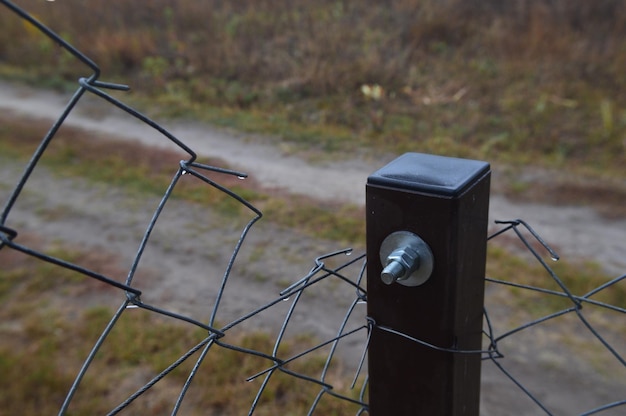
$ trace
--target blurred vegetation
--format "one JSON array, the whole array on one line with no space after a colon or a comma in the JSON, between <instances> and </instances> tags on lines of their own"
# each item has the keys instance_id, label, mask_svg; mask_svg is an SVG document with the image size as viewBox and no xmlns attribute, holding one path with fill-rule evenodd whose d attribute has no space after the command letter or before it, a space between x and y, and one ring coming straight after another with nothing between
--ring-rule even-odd
<instances>
[{"instance_id":1,"label":"blurred vegetation","mask_svg":"<svg viewBox=\"0 0 626 416\"><path fill-rule=\"evenodd\" d=\"M113 314L109 289L102 284L71 271L42 262L36 262L15 250L1 250L0 255L0 299L4 305L0 309L0 384L0 414L39 415L57 413L85 358ZM69 415L105 414L207 337L206 331L139 309L125 311L104 343L83 381L85 388L78 390L69 409ZM195 378L182 409L188 415L247 414L263 378L246 383L246 378L272 366L269 360L213 345ZM318 385L276 371L268 384L259 404L258 415L305 414L320 390ZM198 356L197 352L128 408L131 414L169 414ZM87 252L35 240L30 242L51 255L67 258L76 263L88 262L92 270L104 273L121 274L115 269L116 259L100 251ZM260 332L230 333L220 341L233 345L270 354L273 349L273 341L268 334ZM318 378L326 360L320 353L312 353L289 364L288 370ZM331 415L355 413L355 405L327 397L319 403L317 414ZM307 336L300 336L284 341L277 355L286 359L313 345L314 340ZM359 392L347 390L349 382L335 371L330 371L327 379L343 393L356 398Z\"/></svg>"},{"instance_id":2,"label":"blurred vegetation","mask_svg":"<svg viewBox=\"0 0 626 416\"><path fill-rule=\"evenodd\" d=\"M290 141L300 152L377 154L416 151L523 164L541 164L624 178L626 155L626 5L622 0L449 0L346 1L262 0L219 1L161 0L139 3L126 0L68 0L53 2L26 0L17 2L93 59L103 69L103 80L130 84L135 91L128 97L152 106L164 116L192 118L239 129L271 134L279 140ZM0 393L0 408L12 414L42 414L57 411L88 349L112 312L108 308L58 302L58 294L94 296L97 283L40 262L27 261L4 249L0 253L0 321L0 379L5 387ZM132 310L135 319L121 321L85 380L91 387L89 397L76 397L72 414L102 413L127 383L150 377L206 335ZM80 138L80 132L65 128L41 162L58 172L161 194L176 168L180 155L133 150L128 143L105 144ZM57 88L75 87L77 77L89 75L72 57L0 6L0 76ZM314 205L298 199L266 195L253 185L245 187L234 179L233 188L263 209L269 220L325 238L363 241L363 220L352 207ZM199 374L188 400L204 413L242 414L249 402L230 399L248 395L257 388L239 381L267 362L250 363L253 358L223 349L205 364L213 371ZM36 123L5 119L0 124L0 153L5 157L29 157L42 134ZM544 285L546 272L500 249L490 249L489 275ZM268 414L302 411L314 393L293 387L294 378L277 379L267 398L274 406ZM593 264L562 265L556 271L578 295L607 280ZM186 374L184 370L172 382L160 383L141 413L159 413L169 410L168 392L178 392ZM231 211L233 206L220 194L208 192L206 185L183 184L184 196ZM515 301L542 312L566 306L566 301L543 296L540 303L525 291ZM272 347L264 334L249 334L235 341L265 351ZM596 298L624 306L624 290L600 293ZM99 253L64 252L64 256L80 261ZM332 404L319 407L322 414L346 413ZM301 363L310 370L320 369L318 359ZM111 258L103 258L102 267L111 267Z\"/></svg>"},{"instance_id":3,"label":"blurred vegetation","mask_svg":"<svg viewBox=\"0 0 626 416\"><path fill-rule=\"evenodd\" d=\"M127 0L46 2L27 0L19 2L99 64L107 81L124 82L135 88L134 97L146 99L166 115L199 118L217 124L266 133L299 144L301 151L370 153L417 151L500 161L541 164L624 176L621 167L626 160L626 70L626 6L622 0L589 1L585 0L450 0L345 1L265 0L220 1L160 0L140 5ZM60 86L87 74L73 59L6 10L0 10L0 74Z\"/></svg>"},{"instance_id":4,"label":"blurred vegetation","mask_svg":"<svg viewBox=\"0 0 626 416\"><path fill-rule=\"evenodd\" d=\"M111 288L75 272L6 249L0 251L0 384L7 387L0 392L0 413L29 415L50 414L58 411L84 359L113 313ZM139 310L129 310L119 321L83 381L87 387L76 395L69 410L71 414L86 415L106 413L208 335L201 330ZM78 129L63 126L39 163L52 173L115 186L144 195L162 196L184 155L168 150L143 147L135 143L101 140ZM221 351L209 353L185 400L184 414L246 414L263 379L248 383L244 379L274 364L260 358L213 345ZM340 218L332 207L279 195L269 197L261 192L253 181L220 175L219 182L263 207L270 220L281 226L297 227L304 234L344 241L358 234L357 242L364 239L360 211L355 209ZM305 414L319 391L319 386L277 372L267 387L255 414ZM0 115L0 160L27 161L49 126L48 122ZM35 235L24 234L21 242L39 251L75 264L88 264L91 270L110 276L125 276L114 255L100 249L73 248L58 242L45 242ZM134 403L128 410L144 414L162 414L170 411L192 367L196 355ZM229 221L243 221L242 205L186 174L181 180L173 197L207 205ZM229 334L225 342L267 353L272 351L273 343L268 334L259 332ZM318 377L324 365L324 356L313 353L289 365L289 370ZM343 414L356 412L355 405L326 397L318 406L318 414ZM308 335L285 341L278 353L283 357L288 357L313 345L315 341ZM348 396L356 398L359 392L346 389L350 381L333 369L328 380ZM311 206L306 212L312 216L304 221L298 206ZM224 166L221 161L215 160L215 165Z\"/></svg>"},{"instance_id":5,"label":"blurred vegetation","mask_svg":"<svg viewBox=\"0 0 626 416\"><path fill-rule=\"evenodd\" d=\"M543 266L534 259L530 259L518 256L511 250L500 246L490 245L487 258L487 276L494 279L560 293L564 293L562 289ZM551 260L547 264L555 274L574 296L583 296L595 289L611 281L611 277L606 274L598 263L587 260L579 260L569 261L560 259L557 263ZM508 299L508 303L513 306L513 310L529 312L539 316L544 316L573 306L570 298L560 295L550 295L519 288L512 288L511 292L516 296ZM621 283L617 283L591 296L590 300L601 302L621 308L626 308L626 286ZM583 307L593 308L583 304Z\"/></svg>"},{"instance_id":6,"label":"blurred vegetation","mask_svg":"<svg viewBox=\"0 0 626 416\"><path fill-rule=\"evenodd\" d=\"M95 182L124 188L138 194L162 197L178 169L180 160L189 157L182 153L109 138L100 140L92 133L87 133L81 129L64 126L59 131L39 162L56 174L63 176L78 177ZM365 242L364 211L351 204L314 201L310 198L264 189L252 179L241 180L233 176L205 172L201 172L252 203L264 213L264 220L279 226L297 230L307 236L330 240L357 247ZM46 121L14 117L0 114L0 164L4 158L28 161L49 127ZM242 204L227 195L190 175L186 175L178 181L172 197L203 204L225 219L232 221L242 221L252 215ZM217 159L208 159L207 163L226 168L226 163Z\"/></svg>"}]
</instances>

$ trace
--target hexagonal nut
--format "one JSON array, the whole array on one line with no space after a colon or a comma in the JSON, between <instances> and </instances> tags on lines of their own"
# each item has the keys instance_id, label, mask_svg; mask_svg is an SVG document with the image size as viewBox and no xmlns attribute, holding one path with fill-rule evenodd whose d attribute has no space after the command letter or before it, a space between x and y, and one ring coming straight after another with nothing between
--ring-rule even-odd
<instances>
[{"instance_id":1,"label":"hexagonal nut","mask_svg":"<svg viewBox=\"0 0 626 416\"><path fill-rule=\"evenodd\" d=\"M387 265L394 261L399 263L405 268L405 272L401 278L403 279L408 277L411 273L418 269L420 262L419 253L415 250L409 246L410 247L405 247L394 250L387 258Z\"/></svg>"}]
</instances>

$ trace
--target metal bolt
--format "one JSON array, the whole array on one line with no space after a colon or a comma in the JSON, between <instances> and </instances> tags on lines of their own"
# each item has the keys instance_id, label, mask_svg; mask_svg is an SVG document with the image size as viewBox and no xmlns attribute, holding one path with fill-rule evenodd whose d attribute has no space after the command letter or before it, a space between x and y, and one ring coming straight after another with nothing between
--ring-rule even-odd
<instances>
[{"instance_id":1,"label":"metal bolt","mask_svg":"<svg viewBox=\"0 0 626 416\"><path fill-rule=\"evenodd\" d=\"M406 279L419 267L420 261L419 253L409 246L394 250L387 258L387 262L381 276L384 283L391 284L396 281Z\"/></svg>"},{"instance_id":2,"label":"metal bolt","mask_svg":"<svg viewBox=\"0 0 626 416\"><path fill-rule=\"evenodd\" d=\"M381 279L385 284L390 285L396 282L406 286L417 286L422 284L430 277L433 267L433 258L431 250L425 242L415 234L405 231L400 231L391 234L386 238L381 246L380 255L384 268L381 274Z\"/></svg>"},{"instance_id":3,"label":"metal bolt","mask_svg":"<svg viewBox=\"0 0 626 416\"><path fill-rule=\"evenodd\" d=\"M393 262L388 263L384 269L381 274L381 279L385 284L389 285L396 281L396 280L400 280L402 276L406 275L406 270L403 265L395 261L391 261Z\"/></svg>"}]
</instances>

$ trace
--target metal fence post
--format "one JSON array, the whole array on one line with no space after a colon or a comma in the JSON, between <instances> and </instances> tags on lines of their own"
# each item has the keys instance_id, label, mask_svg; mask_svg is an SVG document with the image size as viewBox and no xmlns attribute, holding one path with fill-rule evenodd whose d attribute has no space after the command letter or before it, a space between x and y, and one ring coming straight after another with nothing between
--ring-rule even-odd
<instances>
[{"instance_id":1,"label":"metal fence post","mask_svg":"<svg viewBox=\"0 0 626 416\"><path fill-rule=\"evenodd\" d=\"M481 349L490 174L490 164L478 161L414 153L406 153L370 176L366 185L368 317L374 321L368 353L369 381L369 409L372 416L400 415L475 416L479 414L481 354L443 351L431 346L464 351ZM422 272L430 275L428 279L402 276L416 251L395 246L406 245L405 235L421 237L432 253L432 264L422 248L416 261ZM385 327L432 345L428 346L384 329Z\"/></svg>"}]
</instances>

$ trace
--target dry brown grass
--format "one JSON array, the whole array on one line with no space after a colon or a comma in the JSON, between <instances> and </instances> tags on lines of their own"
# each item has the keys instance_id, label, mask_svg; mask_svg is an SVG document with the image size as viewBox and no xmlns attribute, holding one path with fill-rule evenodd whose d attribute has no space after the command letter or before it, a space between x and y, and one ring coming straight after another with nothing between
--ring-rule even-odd
<instances>
[{"instance_id":1,"label":"dry brown grass","mask_svg":"<svg viewBox=\"0 0 626 416\"><path fill-rule=\"evenodd\" d=\"M472 1L403 0L383 2L249 0L236 2L162 0L139 6L128 0L80 2L73 0L60 2L25 1L21 3L98 63L108 79L129 83L171 114L204 117L216 123L269 132L322 151L352 151L355 147L398 152L414 150L460 156L558 165L573 169L582 166L618 172L625 160L626 100L620 92L625 86L626 11L622 1ZM3 73L50 82L62 78L73 82L86 71L58 49L5 11L0 16L0 54L5 64ZM383 94L375 100L361 92L364 85L381 85Z\"/></svg>"},{"instance_id":2,"label":"dry brown grass","mask_svg":"<svg viewBox=\"0 0 626 416\"><path fill-rule=\"evenodd\" d=\"M0 322L0 382L3 386L0 392L0 414L36 415L56 413L90 349L111 318L114 309L124 295L94 280L78 274L31 258L4 247L0 252ZM133 309L126 312L119 320L90 367L69 408L70 414L87 415L106 413L206 337L206 332L182 323L166 319L146 311ZM246 414L262 381L246 382L246 378L270 367L273 363L255 356L238 352L214 345L203 363L186 398L183 413L191 415L222 414ZM266 388L257 415L304 414L319 391L319 386L277 372ZM197 353L129 407L130 414L162 414L170 412L196 359ZM115 255L102 250L85 251L53 243L35 235L21 235L20 242L40 251L79 264L88 263L92 270L115 276L122 270ZM221 342L271 354L273 341L268 334L256 332L227 334ZM323 368L324 360L321 355L312 354L289 365L289 370L317 376ZM313 344L314 340L305 336L284 342L278 353L286 358ZM323 400L317 411L322 414L344 414L354 412L349 404L338 400ZM338 386L348 383L339 373L332 371L327 380Z\"/></svg>"},{"instance_id":3,"label":"dry brown grass","mask_svg":"<svg viewBox=\"0 0 626 416\"><path fill-rule=\"evenodd\" d=\"M459 52L469 58L487 56L494 58L505 57L522 61L537 59L546 62L566 62L580 65L562 70L600 71L612 68L597 68L618 59L626 24L626 10L619 0L598 2L558 0L553 2L518 0L510 2L407 0L384 4L374 1L349 2L335 1L241 1L236 3L211 1L202 2L161 0L138 7L135 2L94 0L87 3L74 0L50 4L34 1L26 1L19 3L73 43L109 71L121 72L133 78L141 77L148 57L157 57L167 63L155 81L196 78L198 82L235 81L258 90L288 88L293 93L316 96L341 91L352 91L363 84L376 82L389 88L400 89L415 80L415 70L425 69L423 62L438 61L440 53ZM45 42L34 30L3 12L2 50L4 57L19 63L43 64L60 59L58 54L44 56Z\"/></svg>"},{"instance_id":4,"label":"dry brown grass","mask_svg":"<svg viewBox=\"0 0 626 416\"><path fill-rule=\"evenodd\" d=\"M492 184L492 193L503 195L511 200L526 203L546 204L559 207L572 206L585 206L593 209L604 218L611 219L626 218L626 184L621 178L608 175L600 177L594 175L590 176L583 174L573 175L565 171L557 169L525 168L510 168L497 171Z\"/></svg>"}]
</instances>

